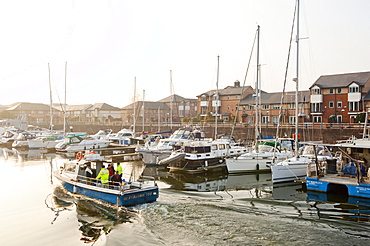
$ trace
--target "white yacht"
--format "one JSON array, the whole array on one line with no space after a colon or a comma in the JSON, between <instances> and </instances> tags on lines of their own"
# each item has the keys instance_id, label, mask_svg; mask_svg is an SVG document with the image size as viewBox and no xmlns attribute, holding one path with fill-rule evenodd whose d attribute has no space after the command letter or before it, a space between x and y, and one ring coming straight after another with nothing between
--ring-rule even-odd
<instances>
[{"instance_id":1,"label":"white yacht","mask_svg":"<svg viewBox=\"0 0 370 246\"><path fill-rule=\"evenodd\" d=\"M108 138L112 143L122 145L130 145L131 143L131 138L132 140L135 136L134 132L128 129L121 129L120 131L115 134L110 134Z\"/></svg>"},{"instance_id":2,"label":"white yacht","mask_svg":"<svg viewBox=\"0 0 370 246\"><path fill-rule=\"evenodd\" d=\"M282 161L286 159L294 156L293 148L294 144L294 139L288 138L278 138L275 149L275 141L262 142L258 145L257 150L252 151L233 158L227 158L226 161L227 168L229 173L255 172L262 171L269 172L271 171L270 165L276 162Z\"/></svg>"},{"instance_id":3,"label":"white yacht","mask_svg":"<svg viewBox=\"0 0 370 246\"><path fill-rule=\"evenodd\" d=\"M96 149L107 148L111 142L112 141L101 139L94 139L96 138L89 137L87 133L80 133L78 134L70 134L65 137L63 141L64 142L59 142L54 148L58 151L76 151L85 150Z\"/></svg>"},{"instance_id":4,"label":"white yacht","mask_svg":"<svg viewBox=\"0 0 370 246\"><path fill-rule=\"evenodd\" d=\"M328 148L324 146L319 146L307 145L300 148L298 155L283 161L277 163L271 166L272 178L273 183L285 182L294 181L306 177L307 167L309 163L314 163L316 160L320 162L337 162L337 160L328 149Z\"/></svg>"}]
</instances>

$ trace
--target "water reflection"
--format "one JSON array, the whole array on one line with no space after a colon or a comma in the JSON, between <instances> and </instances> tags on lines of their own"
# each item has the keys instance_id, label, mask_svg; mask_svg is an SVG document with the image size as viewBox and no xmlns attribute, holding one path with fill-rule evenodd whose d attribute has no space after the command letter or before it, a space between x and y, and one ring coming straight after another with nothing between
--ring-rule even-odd
<instances>
[{"instance_id":1,"label":"water reflection","mask_svg":"<svg viewBox=\"0 0 370 246\"><path fill-rule=\"evenodd\" d=\"M344 220L358 221L370 221L370 200L361 198L352 197L334 196L330 194L313 192L308 191L306 200L312 203L312 210L317 212L318 217L324 219L332 219L335 217L336 219L340 218Z\"/></svg>"},{"instance_id":2,"label":"water reflection","mask_svg":"<svg viewBox=\"0 0 370 246\"><path fill-rule=\"evenodd\" d=\"M54 152L49 152L45 149L22 149L10 148L12 149L6 148L1 148L0 151L0 155L6 160L12 160L17 161L21 163L28 161L43 160L48 159L52 159L57 157L57 154Z\"/></svg>"},{"instance_id":3,"label":"water reflection","mask_svg":"<svg viewBox=\"0 0 370 246\"><path fill-rule=\"evenodd\" d=\"M128 210L115 208L107 204L91 200L76 197L68 194L62 187L59 186L55 188L54 193L48 195L45 201L46 206L53 212L55 216L51 222L52 225L58 218L63 211L71 211L75 210L77 214L77 219L79 223L79 227L78 228L81 233L81 237L80 240L86 243L89 243L97 241L101 235L110 233L111 231L116 225L130 222L135 213Z\"/></svg>"}]
</instances>

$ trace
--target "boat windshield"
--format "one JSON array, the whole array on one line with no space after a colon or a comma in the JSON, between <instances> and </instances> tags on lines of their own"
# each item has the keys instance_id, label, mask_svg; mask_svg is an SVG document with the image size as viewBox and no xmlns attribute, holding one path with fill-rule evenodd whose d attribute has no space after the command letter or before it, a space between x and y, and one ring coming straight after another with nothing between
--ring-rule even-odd
<instances>
[{"instance_id":1,"label":"boat windshield","mask_svg":"<svg viewBox=\"0 0 370 246\"><path fill-rule=\"evenodd\" d=\"M133 135L130 133L117 133L117 137L130 137Z\"/></svg>"},{"instance_id":2,"label":"boat windshield","mask_svg":"<svg viewBox=\"0 0 370 246\"><path fill-rule=\"evenodd\" d=\"M170 137L170 139L189 139L191 134L192 133L188 130L176 130Z\"/></svg>"},{"instance_id":3,"label":"boat windshield","mask_svg":"<svg viewBox=\"0 0 370 246\"><path fill-rule=\"evenodd\" d=\"M258 145L258 150L261 152L272 152L275 148L271 146L267 145Z\"/></svg>"},{"instance_id":4,"label":"boat windshield","mask_svg":"<svg viewBox=\"0 0 370 246\"><path fill-rule=\"evenodd\" d=\"M64 170L67 172L72 172L74 173L76 169L76 165L74 164L66 163L64 166Z\"/></svg>"},{"instance_id":5,"label":"boat windshield","mask_svg":"<svg viewBox=\"0 0 370 246\"><path fill-rule=\"evenodd\" d=\"M303 146L305 147L301 147L300 151L302 156L313 156L315 155L314 150L314 146ZM327 156L331 157L332 156L330 152L326 147L322 146L316 146L316 155L321 156Z\"/></svg>"}]
</instances>

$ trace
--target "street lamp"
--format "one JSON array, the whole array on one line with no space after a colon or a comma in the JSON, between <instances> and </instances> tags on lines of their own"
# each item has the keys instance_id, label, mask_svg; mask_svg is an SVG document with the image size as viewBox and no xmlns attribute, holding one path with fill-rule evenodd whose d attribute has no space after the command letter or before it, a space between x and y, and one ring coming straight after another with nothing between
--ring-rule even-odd
<instances>
[{"instance_id":1,"label":"street lamp","mask_svg":"<svg viewBox=\"0 0 370 246\"><path fill-rule=\"evenodd\" d=\"M341 127L342 129L343 118L345 110L343 109L340 111L342 112L341 117Z\"/></svg>"}]
</instances>

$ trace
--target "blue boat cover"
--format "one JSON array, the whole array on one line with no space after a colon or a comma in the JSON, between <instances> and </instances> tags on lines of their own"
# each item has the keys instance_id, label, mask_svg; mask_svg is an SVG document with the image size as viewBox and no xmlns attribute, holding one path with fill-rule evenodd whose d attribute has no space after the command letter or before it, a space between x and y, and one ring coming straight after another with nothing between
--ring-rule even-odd
<instances>
[{"instance_id":1,"label":"blue boat cover","mask_svg":"<svg viewBox=\"0 0 370 246\"><path fill-rule=\"evenodd\" d=\"M356 165L352 162L347 164L342 168L342 172L346 175L356 175L357 171ZM364 166L360 164L359 163L360 167L360 168L362 175L366 175L366 170Z\"/></svg>"}]
</instances>

